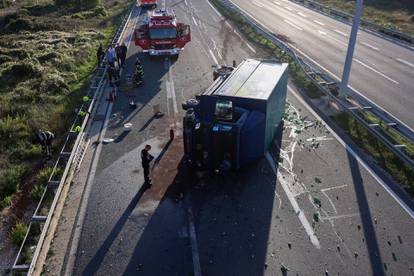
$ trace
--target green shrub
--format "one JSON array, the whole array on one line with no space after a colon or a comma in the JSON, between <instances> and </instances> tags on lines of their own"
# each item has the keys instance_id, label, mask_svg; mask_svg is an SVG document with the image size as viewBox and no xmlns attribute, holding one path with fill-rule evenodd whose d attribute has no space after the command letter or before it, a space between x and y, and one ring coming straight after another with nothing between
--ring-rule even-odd
<instances>
[{"instance_id":1,"label":"green shrub","mask_svg":"<svg viewBox=\"0 0 414 276\"><path fill-rule=\"evenodd\" d=\"M12 166L5 170L0 174L0 199L4 199L7 196L11 195L16 192L21 182L26 175L28 171L28 167L21 165L12 165Z\"/></svg>"},{"instance_id":2,"label":"green shrub","mask_svg":"<svg viewBox=\"0 0 414 276\"><path fill-rule=\"evenodd\" d=\"M53 167L48 167L41 170L36 177L36 182L38 185L42 185L45 186L48 182L51 174L53 170ZM63 172L61 168L57 167L53 176L54 181L55 180L59 180L61 177Z\"/></svg>"},{"instance_id":3,"label":"green shrub","mask_svg":"<svg viewBox=\"0 0 414 276\"><path fill-rule=\"evenodd\" d=\"M11 194L10 196L6 196L0 203L0 210L7 207L11 206L13 200L13 196Z\"/></svg>"},{"instance_id":4,"label":"green shrub","mask_svg":"<svg viewBox=\"0 0 414 276\"><path fill-rule=\"evenodd\" d=\"M17 222L13 227L10 232L9 237L12 243L16 246L20 246L24 240L26 233L28 229L27 225L21 222Z\"/></svg>"},{"instance_id":5,"label":"green shrub","mask_svg":"<svg viewBox=\"0 0 414 276\"><path fill-rule=\"evenodd\" d=\"M33 187L33 188L30 195L31 195L31 199L36 202L39 202L45 190L45 187L41 185L38 184Z\"/></svg>"},{"instance_id":6,"label":"green shrub","mask_svg":"<svg viewBox=\"0 0 414 276\"><path fill-rule=\"evenodd\" d=\"M12 145L16 142L24 139L28 139L32 134L32 132L26 122L22 117L18 116L14 117L8 116L7 117L0 119L0 149L5 149Z\"/></svg>"}]
</instances>

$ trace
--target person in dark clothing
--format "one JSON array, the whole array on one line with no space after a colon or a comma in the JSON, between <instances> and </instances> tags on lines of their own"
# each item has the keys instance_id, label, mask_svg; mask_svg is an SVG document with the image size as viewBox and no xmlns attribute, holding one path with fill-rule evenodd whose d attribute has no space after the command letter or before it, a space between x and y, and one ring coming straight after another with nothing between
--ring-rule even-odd
<instances>
[{"instance_id":1,"label":"person in dark clothing","mask_svg":"<svg viewBox=\"0 0 414 276\"><path fill-rule=\"evenodd\" d=\"M49 156L51 155L51 151L52 143L54 138L54 134L49 131L44 131L40 129L39 130L37 136L38 141L42 147L42 149L45 153L46 151L47 156Z\"/></svg>"},{"instance_id":2,"label":"person in dark clothing","mask_svg":"<svg viewBox=\"0 0 414 276\"><path fill-rule=\"evenodd\" d=\"M105 54L103 50L102 44L101 43L97 51L97 55L98 67L102 66L101 65L102 60L105 55Z\"/></svg>"},{"instance_id":3,"label":"person in dark clothing","mask_svg":"<svg viewBox=\"0 0 414 276\"><path fill-rule=\"evenodd\" d=\"M144 174L145 184L150 185L151 181L151 180L149 176L149 166L150 162L155 158L148 152L151 150L151 146L150 145L146 145L144 149L141 152L141 157L142 165L144 172Z\"/></svg>"},{"instance_id":4,"label":"person in dark clothing","mask_svg":"<svg viewBox=\"0 0 414 276\"><path fill-rule=\"evenodd\" d=\"M117 44L115 48L116 55L116 59L118 66L118 68L121 68L122 65L121 60L121 49L119 44Z\"/></svg>"},{"instance_id":5,"label":"person in dark clothing","mask_svg":"<svg viewBox=\"0 0 414 276\"><path fill-rule=\"evenodd\" d=\"M124 67L127 53L127 47L124 42L120 47L119 45L119 56L121 64L122 69Z\"/></svg>"}]
</instances>

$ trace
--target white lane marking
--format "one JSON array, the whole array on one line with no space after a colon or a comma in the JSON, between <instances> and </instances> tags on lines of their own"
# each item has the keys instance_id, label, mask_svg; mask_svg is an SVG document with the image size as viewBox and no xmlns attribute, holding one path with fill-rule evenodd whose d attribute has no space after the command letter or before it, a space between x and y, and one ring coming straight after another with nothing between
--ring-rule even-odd
<instances>
[{"instance_id":1,"label":"white lane marking","mask_svg":"<svg viewBox=\"0 0 414 276\"><path fill-rule=\"evenodd\" d=\"M399 61L399 62L404 64L410 67L414 68L414 64L411 63L403 59L399 58L395 59L398 61Z\"/></svg>"},{"instance_id":2,"label":"white lane marking","mask_svg":"<svg viewBox=\"0 0 414 276\"><path fill-rule=\"evenodd\" d=\"M303 14L302 12L298 12L298 15L303 16L301 17L307 18L307 15Z\"/></svg>"},{"instance_id":3,"label":"white lane marking","mask_svg":"<svg viewBox=\"0 0 414 276\"><path fill-rule=\"evenodd\" d=\"M208 1L206 1L208 4L219 17L220 19L221 15L213 5Z\"/></svg>"},{"instance_id":4,"label":"white lane marking","mask_svg":"<svg viewBox=\"0 0 414 276\"><path fill-rule=\"evenodd\" d=\"M320 243L311 225L307 219L303 212L300 208L298 203L292 192L290 190L288 186L280 172L276 170L276 165L274 161L269 152L265 152L265 156L271 168L279 181L287 196L293 208L312 243L317 249L320 249L321 247Z\"/></svg>"},{"instance_id":5,"label":"white lane marking","mask_svg":"<svg viewBox=\"0 0 414 276\"><path fill-rule=\"evenodd\" d=\"M231 29L233 29L232 25L227 21L225 21L225 24Z\"/></svg>"},{"instance_id":6,"label":"white lane marking","mask_svg":"<svg viewBox=\"0 0 414 276\"><path fill-rule=\"evenodd\" d=\"M399 82L397 82L397 81L393 79L381 72L370 66L355 58L353 60L363 66L380 75L386 79L396 84L399 84Z\"/></svg>"},{"instance_id":7,"label":"white lane marking","mask_svg":"<svg viewBox=\"0 0 414 276\"><path fill-rule=\"evenodd\" d=\"M321 189L322 192L330 191L331 190L344 188L348 186L347 184L343 184L345 185L341 185L327 188Z\"/></svg>"},{"instance_id":8,"label":"white lane marking","mask_svg":"<svg viewBox=\"0 0 414 276\"><path fill-rule=\"evenodd\" d=\"M264 6L260 3L256 1L253 1L253 4L261 8L264 8Z\"/></svg>"},{"instance_id":9,"label":"white lane marking","mask_svg":"<svg viewBox=\"0 0 414 276\"><path fill-rule=\"evenodd\" d=\"M196 276L200 276L202 275L201 270L200 260L198 247L196 235L194 220L194 218L190 204L189 203L188 210L189 230L190 237L190 241L192 253L193 266L194 274Z\"/></svg>"},{"instance_id":10,"label":"white lane marking","mask_svg":"<svg viewBox=\"0 0 414 276\"><path fill-rule=\"evenodd\" d=\"M372 49L376 51L380 51L378 50L380 49L372 45L365 42L361 42L361 44Z\"/></svg>"},{"instance_id":11,"label":"white lane marking","mask_svg":"<svg viewBox=\"0 0 414 276\"><path fill-rule=\"evenodd\" d=\"M349 36L345 33L336 29L334 31L339 34L345 37Z\"/></svg>"},{"instance_id":12,"label":"white lane marking","mask_svg":"<svg viewBox=\"0 0 414 276\"><path fill-rule=\"evenodd\" d=\"M367 170L376 181L397 203L413 220L414 218L414 211L381 179L365 162L356 152L343 141L341 137L339 137L337 133L333 131L325 121L305 102L300 95L299 95L288 85L288 89L304 107L306 107L311 114L320 121L324 123L324 124L327 129L344 148L363 166L365 170Z\"/></svg>"},{"instance_id":13,"label":"white lane marking","mask_svg":"<svg viewBox=\"0 0 414 276\"><path fill-rule=\"evenodd\" d=\"M331 36L327 33L323 31L319 30L317 31L322 35L326 36L330 39L346 47L349 46L346 43L339 40Z\"/></svg>"},{"instance_id":14,"label":"white lane marking","mask_svg":"<svg viewBox=\"0 0 414 276\"><path fill-rule=\"evenodd\" d=\"M209 53L213 60L216 65L219 64L216 57L214 55L212 51L211 50L210 48L209 51L208 49Z\"/></svg>"},{"instance_id":15,"label":"white lane marking","mask_svg":"<svg viewBox=\"0 0 414 276\"><path fill-rule=\"evenodd\" d=\"M333 220L346 218L350 218L359 216L361 214L355 213L351 214L347 214L343 215L331 216L321 217L321 221L322 219L327 220Z\"/></svg>"},{"instance_id":16,"label":"white lane marking","mask_svg":"<svg viewBox=\"0 0 414 276\"><path fill-rule=\"evenodd\" d=\"M285 6L285 10L286 9L290 11L294 10L293 9L287 6Z\"/></svg>"},{"instance_id":17,"label":"white lane marking","mask_svg":"<svg viewBox=\"0 0 414 276\"><path fill-rule=\"evenodd\" d=\"M256 51L249 43L245 42L246 46L254 53L256 53Z\"/></svg>"},{"instance_id":18,"label":"white lane marking","mask_svg":"<svg viewBox=\"0 0 414 276\"><path fill-rule=\"evenodd\" d=\"M186 6L188 6L187 0L184 0Z\"/></svg>"},{"instance_id":19,"label":"white lane marking","mask_svg":"<svg viewBox=\"0 0 414 276\"><path fill-rule=\"evenodd\" d=\"M295 24L285 19L284 21L291 26L297 29L302 31L303 29Z\"/></svg>"},{"instance_id":20,"label":"white lane marking","mask_svg":"<svg viewBox=\"0 0 414 276\"><path fill-rule=\"evenodd\" d=\"M274 4L281 6L281 3L276 1L273 1Z\"/></svg>"},{"instance_id":21,"label":"white lane marking","mask_svg":"<svg viewBox=\"0 0 414 276\"><path fill-rule=\"evenodd\" d=\"M168 98L172 99L172 103L174 112L176 114L178 114L178 107L176 99L176 95L173 77L173 72L171 65L171 60L168 58L167 64L168 68L168 80L166 81L167 93L167 100ZM167 101L167 106L168 104L168 99Z\"/></svg>"},{"instance_id":22,"label":"white lane marking","mask_svg":"<svg viewBox=\"0 0 414 276\"><path fill-rule=\"evenodd\" d=\"M191 16L192 19L195 25L198 27L198 23L197 22L193 16Z\"/></svg>"},{"instance_id":23,"label":"white lane marking","mask_svg":"<svg viewBox=\"0 0 414 276\"><path fill-rule=\"evenodd\" d=\"M287 43L291 48L295 50L308 59L318 66L326 72L328 73L338 81L342 80L335 74L320 64L301 50L295 46L289 43ZM379 108L383 110L396 120L402 125L411 131L414 132L414 130L405 123L399 120L390 112L386 109L375 103L372 104L376 105ZM367 98L364 94L352 86L350 84L349 87L350 88L360 96L366 100L370 102L372 102L371 100Z\"/></svg>"},{"instance_id":24,"label":"white lane marking","mask_svg":"<svg viewBox=\"0 0 414 276\"><path fill-rule=\"evenodd\" d=\"M312 21L322 26L326 25L325 24L319 21L315 20Z\"/></svg>"}]
</instances>

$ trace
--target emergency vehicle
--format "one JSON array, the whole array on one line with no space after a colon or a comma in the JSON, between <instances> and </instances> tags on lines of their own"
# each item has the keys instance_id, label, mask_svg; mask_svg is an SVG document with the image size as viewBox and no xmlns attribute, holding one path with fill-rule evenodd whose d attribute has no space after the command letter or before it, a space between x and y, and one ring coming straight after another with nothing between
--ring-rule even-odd
<instances>
[{"instance_id":1,"label":"emergency vehicle","mask_svg":"<svg viewBox=\"0 0 414 276\"><path fill-rule=\"evenodd\" d=\"M138 0L138 5L143 8L156 8L158 4L157 1L158 0Z\"/></svg>"},{"instance_id":2,"label":"emergency vehicle","mask_svg":"<svg viewBox=\"0 0 414 276\"><path fill-rule=\"evenodd\" d=\"M150 56L165 55L173 55L177 56L179 52L183 50L185 45L191 40L190 26L182 23L178 23L175 15L172 10L154 10L148 12L147 16L145 16L142 22L140 22L138 29L135 30L134 41L135 39L135 45L140 46L143 50L143 52L148 52Z\"/></svg>"}]
</instances>

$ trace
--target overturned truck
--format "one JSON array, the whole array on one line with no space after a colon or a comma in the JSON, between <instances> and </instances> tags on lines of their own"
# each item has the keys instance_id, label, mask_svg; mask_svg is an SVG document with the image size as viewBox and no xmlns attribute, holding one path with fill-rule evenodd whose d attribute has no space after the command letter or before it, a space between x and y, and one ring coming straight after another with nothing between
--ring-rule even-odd
<instances>
[{"instance_id":1,"label":"overturned truck","mask_svg":"<svg viewBox=\"0 0 414 276\"><path fill-rule=\"evenodd\" d=\"M246 59L237 68L229 67L221 67L216 69L214 73L214 82L205 92L182 104L186 113L183 119L183 130L185 158L191 166L200 169L219 171L235 170L248 163L261 158L269 148L280 126L285 108L288 74L287 63L280 64L273 61Z\"/></svg>"}]
</instances>

